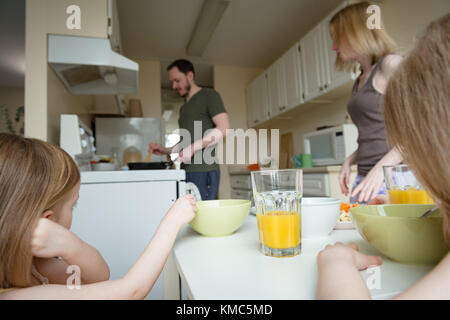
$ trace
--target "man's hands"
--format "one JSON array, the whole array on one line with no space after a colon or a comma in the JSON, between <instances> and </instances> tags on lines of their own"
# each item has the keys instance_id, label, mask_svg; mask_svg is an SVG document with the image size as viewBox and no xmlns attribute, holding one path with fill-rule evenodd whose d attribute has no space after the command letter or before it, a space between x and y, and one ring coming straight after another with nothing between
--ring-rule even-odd
<instances>
[{"instance_id":1,"label":"man's hands","mask_svg":"<svg viewBox=\"0 0 450 320\"><path fill-rule=\"evenodd\" d=\"M172 152L172 148L166 148L157 143L151 143L149 147L149 153L151 149L152 150L154 154L159 155L167 155L171 153Z\"/></svg>"}]
</instances>

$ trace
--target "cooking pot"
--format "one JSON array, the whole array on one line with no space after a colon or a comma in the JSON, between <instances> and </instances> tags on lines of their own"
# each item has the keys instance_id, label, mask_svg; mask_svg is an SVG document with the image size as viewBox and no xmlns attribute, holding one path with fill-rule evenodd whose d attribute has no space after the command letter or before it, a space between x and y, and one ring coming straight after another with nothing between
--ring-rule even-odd
<instances>
[{"instance_id":1,"label":"cooking pot","mask_svg":"<svg viewBox=\"0 0 450 320\"><path fill-rule=\"evenodd\" d=\"M128 166L130 170L146 170L165 169L173 169L174 165L173 161L166 161L164 162L128 162Z\"/></svg>"}]
</instances>

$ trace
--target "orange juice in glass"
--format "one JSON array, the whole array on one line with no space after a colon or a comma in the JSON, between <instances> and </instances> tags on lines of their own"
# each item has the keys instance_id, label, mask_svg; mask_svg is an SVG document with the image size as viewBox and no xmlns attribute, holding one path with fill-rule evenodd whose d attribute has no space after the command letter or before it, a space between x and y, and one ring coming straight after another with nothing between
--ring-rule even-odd
<instances>
[{"instance_id":1,"label":"orange juice in glass","mask_svg":"<svg viewBox=\"0 0 450 320\"><path fill-rule=\"evenodd\" d=\"M413 173L408 167L407 165L396 165L394 166L383 166L384 172L386 188L389 195L390 203L395 204L433 204L434 202L425 190L421 186L418 182Z\"/></svg>"},{"instance_id":2,"label":"orange juice in glass","mask_svg":"<svg viewBox=\"0 0 450 320\"><path fill-rule=\"evenodd\" d=\"M301 253L301 215L300 208L302 193L302 170L295 169L293 170L288 169L286 170L265 170L252 172L252 183L255 203L259 238L260 242L260 251L267 256L280 257L294 256Z\"/></svg>"}]
</instances>

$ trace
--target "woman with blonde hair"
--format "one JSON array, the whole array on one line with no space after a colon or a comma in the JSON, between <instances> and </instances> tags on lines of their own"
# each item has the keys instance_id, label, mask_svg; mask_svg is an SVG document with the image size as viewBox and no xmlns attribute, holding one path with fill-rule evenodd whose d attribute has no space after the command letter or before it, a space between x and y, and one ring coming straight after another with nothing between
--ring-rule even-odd
<instances>
[{"instance_id":1,"label":"woman with blonde hair","mask_svg":"<svg viewBox=\"0 0 450 320\"><path fill-rule=\"evenodd\" d=\"M398 147L407 164L411 167L419 181L431 195L438 206L443 217L443 232L446 243L450 246L450 170L448 164L450 153L450 13L430 24L416 46L401 65L388 83L384 104L387 134L390 142ZM338 243L327 247L318 254L318 284L317 297L321 299L349 299L370 298L370 294L358 271L372 265L380 265L382 261L381 257L364 255L358 252L355 244L345 245ZM433 270L418 282L396 297L398 299L450 299L450 253L448 253Z\"/></svg>"},{"instance_id":2,"label":"woman with blonde hair","mask_svg":"<svg viewBox=\"0 0 450 320\"><path fill-rule=\"evenodd\" d=\"M347 110L358 130L358 149L344 161L339 176L340 189L346 196L349 192L348 184L350 177L351 165L357 164L358 173L351 192L350 202L366 203L378 194L385 194L386 190L383 186L383 166L398 164L403 160L395 147L390 150L386 140L382 104L387 82L401 61L401 56L394 54L395 44L383 28L369 28L368 23L370 16L367 10L370 5L367 1L345 7L333 16L329 24L330 33L333 40L332 48L336 53L335 68L340 71L349 71L359 64L361 72L354 84L351 97L348 103Z\"/></svg>"},{"instance_id":3,"label":"woman with blonde hair","mask_svg":"<svg viewBox=\"0 0 450 320\"><path fill-rule=\"evenodd\" d=\"M80 176L77 166L71 157L60 148L38 140L0 132L0 299L140 299L146 296L157 279L165 263L180 227L191 220L195 216L196 204L191 196L185 196L176 201L161 222L153 238L141 256L123 278L109 281L109 268L99 252L76 236L70 229L72 218L72 208L76 205L80 187ZM74 265L79 271L81 286L79 290L72 290L72 283L67 283Z\"/></svg>"}]
</instances>

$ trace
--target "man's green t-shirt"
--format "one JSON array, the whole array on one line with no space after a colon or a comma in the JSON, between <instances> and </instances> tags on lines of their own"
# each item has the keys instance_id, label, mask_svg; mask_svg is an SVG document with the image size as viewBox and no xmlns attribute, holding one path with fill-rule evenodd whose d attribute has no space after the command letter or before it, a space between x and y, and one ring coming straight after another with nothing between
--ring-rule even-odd
<instances>
[{"instance_id":1,"label":"man's green t-shirt","mask_svg":"<svg viewBox=\"0 0 450 320\"><path fill-rule=\"evenodd\" d=\"M206 131L215 127L215 125L212 119L215 116L226 111L222 100L218 92L211 88L203 88L192 96L190 100L181 107L178 122L180 129L184 129L188 130L191 136L191 143L204 136ZM203 154L202 157L202 164L194 164L195 155L191 160L191 164L183 164L182 168L189 172L204 172L219 169L219 165L215 163L211 164L206 164L203 159ZM194 133L194 121L202 121L202 126L201 137L195 137ZM201 154L204 149L196 152ZM214 150L210 153L214 156Z\"/></svg>"}]
</instances>

